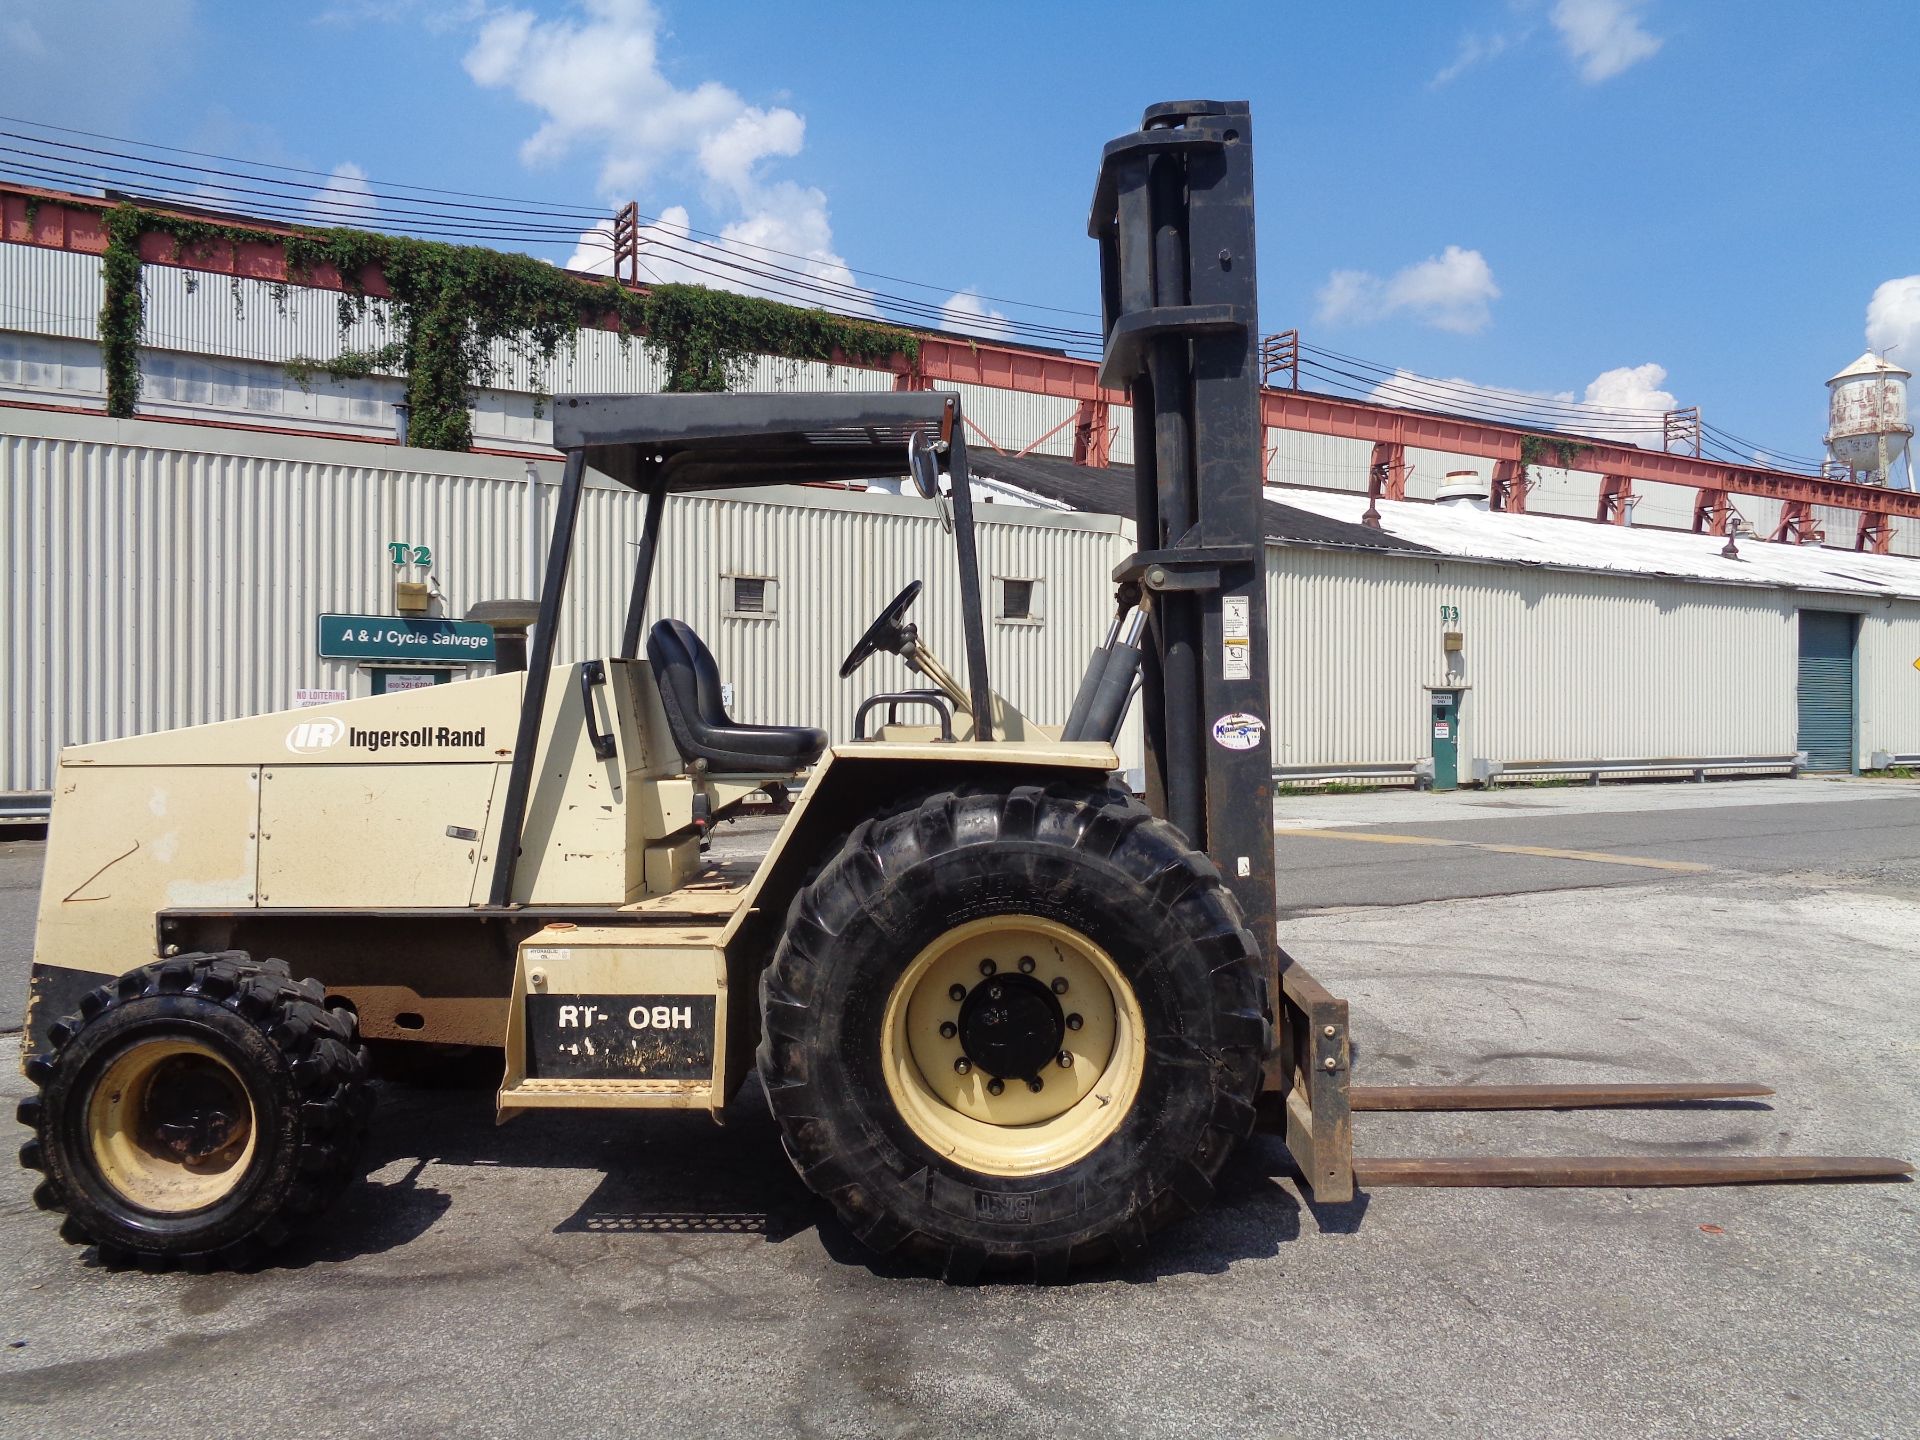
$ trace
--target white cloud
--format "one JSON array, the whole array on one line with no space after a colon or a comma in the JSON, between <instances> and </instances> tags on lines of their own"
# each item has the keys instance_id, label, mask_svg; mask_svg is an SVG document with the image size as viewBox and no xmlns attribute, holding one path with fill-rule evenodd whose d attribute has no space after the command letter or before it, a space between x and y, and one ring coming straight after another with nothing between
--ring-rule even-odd
<instances>
[{"instance_id":1,"label":"white cloud","mask_svg":"<svg viewBox=\"0 0 1920 1440\"><path fill-rule=\"evenodd\" d=\"M978 334L984 331L1000 331L1006 329L1006 318L1004 314L987 306L976 289L966 288L953 294L941 305L939 324L945 329Z\"/></svg>"},{"instance_id":2,"label":"white cloud","mask_svg":"<svg viewBox=\"0 0 1920 1440\"><path fill-rule=\"evenodd\" d=\"M1641 27L1639 15L1645 0L1557 0L1550 18L1569 57L1577 64L1582 81L1596 85L1655 55L1664 42Z\"/></svg>"},{"instance_id":3,"label":"white cloud","mask_svg":"<svg viewBox=\"0 0 1920 1440\"><path fill-rule=\"evenodd\" d=\"M1500 33L1483 36L1470 34L1462 37L1455 59L1435 75L1429 83L1429 89L1443 87L1471 69L1497 58L1527 36Z\"/></svg>"},{"instance_id":4,"label":"white cloud","mask_svg":"<svg viewBox=\"0 0 1920 1440\"><path fill-rule=\"evenodd\" d=\"M1449 244L1441 254L1409 266L1384 279L1362 270L1336 270L1319 293L1319 318L1323 324L1370 323L1404 312L1429 327L1460 333L1476 333L1491 321L1491 303L1501 295L1488 263L1480 252Z\"/></svg>"},{"instance_id":5,"label":"white cloud","mask_svg":"<svg viewBox=\"0 0 1920 1440\"><path fill-rule=\"evenodd\" d=\"M309 217L317 223L327 225L365 226L376 220L378 208L365 171L355 163L345 162L334 168L326 184L314 193L307 205Z\"/></svg>"},{"instance_id":6,"label":"white cloud","mask_svg":"<svg viewBox=\"0 0 1920 1440\"><path fill-rule=\"evenodd\" d=\"M1658 450L1664 446L1664 426L1659 419L1648 420L1648 411L1664 413L1678 408L1676 396L1662 387L1669 372L1654 362L1632 367L1618 367L1604 372L1586 386L1584 402L1596 408L1593 418L1603 423L1606 437ZM1563 425L1567 429L1578 429L1584 421Z\"/></svg>"},{"instance_id":7,"label":"white cloud","mask_svg":"<svg viewBox=\"0 0 1920 1440\"><path fill-rule=\"evenodd\" d=\"M599 151L601 188L610 196L626 196L666 169L690 162L703 179L730 191L750 190L759 161L798 154L804 135L804 120L790 109L753 107L731 88L711 80L683 90L667 79L659 64L660 16L648 0L585 0L585 18L544 20L528 9L494 11L481 26L463 64L480 86L506 89L544 113L546 119L521 147L522 160L535 165L557 160L589 145Z\"/></svg>"},{"instance_id":8,"label":"white cloud","mask_svg":"<svg viewBox=\"0 0 1920 1440\"><path fill-rule=\"evenodd\" d=\"M1869 303L1866 316L1866 344L1877 353L1890 353L1887 357L1908 370L1920 369L1920 273L1887 281L1877 287Z\"/></svg>"},{"instance_id":9,"label":"white cloud","mask_svg":"<svg viewBox=\"0 0 1920 1440\"><path fill-rule=\"evenodd\" d=\"M1424 377L1402 370L1374 387L1368 398L1376 403L1404 408L1434 410L1535 425L1542 429L1592 434L1623 443L1660 449L1665 435L1660 415L1678 406L1674 395L1661 388L1668 376L1663 366L1650 363L1606 370L1586 386L1582 397L1570 390L1552 391L1492 387L1459 377L1446 378Z\"/></svg>"},{"instance_id":10,"label":"white cloud","mask_svg":"<svg viewBox=\"0 0 1920 1440\"><path fill-rule=\"evenodd\" d=\"M718 215L720 239L694 237L686 206L671 205L642 234L642 278L700 284L866 314L875 308L834 247L827 197L818 189L766 176L768 163L800 154L805 138L805 119L789 107L757 107L717 80L682 89L667 78L660 65L661 17L649 0L584 0L584 17L547 20L524 8L495 11L483 22L463 64L476 84L508 90L546 117L520 149L523 163L540 167L584 149L597 154L602 195L611 202L632 199L663 180L690 176ZM587 232L570 265L610 272L610 249Z\"/></svg>"}]
</instances>

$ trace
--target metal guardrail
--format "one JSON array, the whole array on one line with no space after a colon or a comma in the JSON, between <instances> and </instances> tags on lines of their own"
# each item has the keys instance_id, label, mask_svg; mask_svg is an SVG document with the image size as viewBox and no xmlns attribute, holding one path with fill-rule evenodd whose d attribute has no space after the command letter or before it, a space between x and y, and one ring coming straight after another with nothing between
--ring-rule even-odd
<instances>
[{"instance_id":1,"label":"metal guardrail","mask_svg":"<svg viewBox=\"0 0 1920 1440\"><path fill-rule=\"evenodd\" d=\"M1373 764L1277 766L1272 767L1272 776L1277 783L1355 780L1368 781L1407 781L1419 786L1430 784L1433 772L1432 759L1422 759L1414 762Z\"/></svg>"},{"instance_id":2,"label":"metal guardrail","mask_svg":"<svg viewBox=\"0 0 1920 1440\"><path fill-rule=\"evenodd\" d=\"M0 795L0 826L17 825L35 826L47 823L50 814L51 792L9 792Z\"/></svg>"},{"instance_id":3,"label":"metal guardrail","mask_svg":"<svg viewBox=\"0 0 1920 1440\"><path fill-rule=\"evenodd\" d=\"M1790 755L1731 757L1650 757L1612 760L1514 761L1475 759L1472 766L1474 779L1485 788L1494 788L1502 777L1586 775L1590 785L1598 785L1603 774L1690 774L1696 782L1704 782L1707 774L1783 770L1796 775L1809 764L1806 751Z\"/></svg>"},{"instance_id":4,"label":"metal guardrail","mask_svg":"<svg viewBox=\"0 0 1920 1440\"><path fill-rule=\"evenodd\" d=\"M1884 770L1897 767L1920 767L1920 754L1896 754L1884 751L1871 752L1867 769Z\"/></svg>"}]
</instances>

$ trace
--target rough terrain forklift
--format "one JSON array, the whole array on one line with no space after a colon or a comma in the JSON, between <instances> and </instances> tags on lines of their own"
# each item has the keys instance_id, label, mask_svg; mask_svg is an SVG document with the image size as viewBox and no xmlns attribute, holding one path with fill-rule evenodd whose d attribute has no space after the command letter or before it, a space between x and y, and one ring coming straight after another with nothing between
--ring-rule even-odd
<instances>
[{"instance_id":1,"label":"rough terrain forklift","mask_svg":"<svg viewBox=\"0 0 1920 1440\"><path fill-rule=\"evenodd\" d=\"M1053 1280L1079 1262L1137 1253L1158 1226L1206 1204L1224 1160L1261 1119L1283 1132L1306 1185L1336 1203L1362 1183L1667 1183L1905 1172L1896 1161L1752 1159L1354 1162L1350 1109L1614 1104L1766 1092L1751 1086L1486 1087L1429 1092L1349 1087L1346 1010L1276 945L1249 114L1244 104L1159 105L1104 153L1090 223L1101 252L1107 346L1102 378L1134 406L1138 551L1117 568L1116 619L1060 729L1027 718L991 689L959 398L938 393L560 398L553 429L566 463L527 670L452 685L67 749L60 758L31 984L23 1157L70 1240L137 1263L244 1264L325 1206L353 1176L371 1104L366 1042L502 1048L501 1119L554 1108L724 1110L754 1062L794 1166L866 1244L964 1279L991 1267ZM727 714L714 658L687 624L646 614L669 494L905 475L951 510L966 645L960 680L907 620L918 582L887 603L839 668L844 678L886 650L928 684L871 695L843 744L808 726L740 725ZM554 665L576 519L589 469L647 497L623 635L608 657ZM804 781L769 852L752 870L706 864L701 839L717 820L783 804ZM1145 803L1115 785L1115 735L1137 689L1145 741Z\"/></svg>"}]
</instances>

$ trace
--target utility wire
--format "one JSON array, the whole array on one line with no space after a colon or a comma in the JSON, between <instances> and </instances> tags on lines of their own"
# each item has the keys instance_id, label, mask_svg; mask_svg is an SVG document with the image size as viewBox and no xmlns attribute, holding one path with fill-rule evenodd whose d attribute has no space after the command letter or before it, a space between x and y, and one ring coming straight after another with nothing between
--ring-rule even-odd
<instances>
[{"instance_id":1,"label":"utility wire","mask_svg":"<svg viewBox=\"0 0 1920 1440\"><path fill-rule=\"evenodd\" d=\"M604 209L360 177L153 143L0 114L0 142L1 173L70 187L77 181L103 189L136 188L158 203L293 224L344 224L391 234L614 251ZM817 307L851 319L883 318L961 333L944 304L864 287L755 256L819 265L820 259L642 215L640 266L659 284L650 256L712 283ZM1635 439L1650 437L1667 411L1603 405L1421 375L1303 343L1300 369L1332 390L1512 424ZM1083 354L1099 354L1105 339L1100 332L1071 325L985 314L967 317L966 326L981 338L1008 340ZM1703 423L1699 448L1737 463L1819 472L1820 461L1765 447ZM916 290L953 295L960 289L842 264L845 272ZM979 293L979 301L1065 316L1097 318L1082 310ZM74 136L103 143L89 146L55 136Z\"/></svg>"},{"instance_id":2,"label":"utility wire","mask_svg":"<svg viewBox=\"0 0 1920 1440\"><path fill-rule=\"evenodd\" d=\"M335 173L255 161L139 141L2 115L0 122L112 142L117 145L221 161L227 166L243 167L240 171L168 161L122 149L82 146L37 135L2 132L10 137L72 151L227 178L243 178L295 190L305 187L247 171L268 169L334 183L343 178ZM549 219L571 217L598 225L608 221L605 210L424 186L365 179L369 197L473 212L477 210ZM719 241L729 249L738 248L812 263L815 258L687 226L686 234ZM1089 311L980 293L981 301L1058 314L1095 318ZM954 293L964 289L848 266L851 273L927 291ZM500 203L464 206L422 198L433 194ZM660 218L642 214L639 218L649 226L661 226ZM414 193L395 196L393 190Z\"/></svg>"}]
</instances>

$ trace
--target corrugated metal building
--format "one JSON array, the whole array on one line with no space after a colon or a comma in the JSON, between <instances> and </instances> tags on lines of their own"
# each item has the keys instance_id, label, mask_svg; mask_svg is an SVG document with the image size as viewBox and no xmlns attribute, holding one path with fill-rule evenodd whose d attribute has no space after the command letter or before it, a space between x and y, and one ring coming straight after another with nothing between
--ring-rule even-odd
<instances>
[{"instance_id":1,"label":"corrugated metal building","mask_svg":"<svg viewBox=\"0 0 1920 1440\"><path fill-rule=\"evenodd\" d=\"M47 790L58 746L287 708L300 688L369 689L355 662L316 657L315 620L320 613L392 613L391 541L427 546L451 616L480 600L538 593L528 542L550 525L559 465L305 437L0 407L0 765L0 792ZM856 680L840 682L835 665L883 604L914 577L928 584L912 618L950 664L963 655L952 543L934 505L916 498L790 488L671 500L651 613L685 619L707 640L735 694L735 715L751 723L811 722L848 736L854 708L892 659L880 657ZM990 579L1035 581L1030 616L989 621L989 656L996 689L1043 723L1063 721L1085 656L1108 622L1111 567L1126 548L1117 518L983 503L979 515L983 569ZM587 491L570 579L561 659L606 653L618 641L645 502L631 491L600 481ZM734 576L765 578L765 608L752 616L728 612Z\"/></svg>"},{"instance_id":2,"label":"corrugated metal building","mask_svg":"<svg viewBox=\"0 0 1920 1440\"><path fill-rule=\"evenodd\" d=\"M1471 780L1475 763L1790 756L1803 744L1801 613L1843 616L1853 642L1843 705L1850 763L1920 750L1920 563L1747 541L1731 559L1717 538L1383 501L1379 529L1359 524L1363 496L1276 487L1267 508L1274 763L1295 770L1377 765L1406 771L1433 753L1430 692L1457 689L1459 778ZM316 658L314 618L323 611L378 613L391 609L390 541L430 546L448 611L534 589L530 556L549 521L558 465L300 436L0 407L0 791L47 790L58 745L289 707L299 687L368 690L354 663ZM839 682L833 665L884 601L913 577L929 584L914 617L950 661L962 655L951 543L933 506L891 495L788 490L673 500L652 613L687 619L711 643L745 720L821 723L845 737L857 700L890 679L883 657L854 682ZM994 683L1036 720L1057 724L1109 615L1112 565L1131 548L1130 525L1100 511L1124 507L1130 474L974 452L1003 502L980 506L986 579L1034 581L1030 616L989 622ZM561 653L570 659L608 648L619 627L642 502L622 488L595 485L588 494ZM727 613L734 576L770 580L763 614ZM1039 505L1004 504L1017 491Z\"/></svg>"},{"instance_id":3,"label":"corrugated metal building","mask_svg":"<svg viewBox=\"0 0 1920 1440\"><path fill-rule=\"evenodd\" d=\"M390 339L374 319L341 336L336 295L148 266L142 421L120 422L18 406L99 406L104 388L94 331L101 290L97 257L0 244L0 555L7 567L0 631L0 792L46 789L57 744L284 707L301 687L365 689L353 665L314 657L314 615L390 609L388 541L431 545L448 609L530 591L557 463L433 453L296 432L390 437L401 380L297 381L287 362ZM1587 486L1538 470L1529 515L1460 515L1423 503L1382 503L1380 528L1359 525L1370 451L1363 442L1276 431L1268 461L1275 763L1296 770L1413 766L1433 753L1431 693L1459 691L1450 731L1463 781L1476 763L1793 755L1817 726L1850 764L1920 752L1920 560L1743 541L1740 560L1721 559L1719 537L1655 533L1645 523L1687 526L1692 496L1648 486L1632 529L1546 517L1592 514ZM951 659L961 653L950 547L931 509L896 497L784 492L772 497L676 500L654 609L686 618L711 641L747 719L817 721L844 735L862 687L833 680L829 666L883 600L914 575L930 583L916 618ZM993 622L989 644L998 686L1040 721L1058 721L1107 614L1111 565L1128 549L1125 472L1082 472L1068 484L1072 401L964 385L963 409L975 431L1027 459L973 452L1000 500L1036 496L1040 508L983 507L987 579L1035 581L1033 617ZM537 392L658 390L660 371L645 345L591 330L539 370L501 346L495 386L475 395L477 442L541 455L551 432ZM563 654L582 655L616 630L641 505L625 491L592 490ZM761 358L747 384L758 390L890 387L885 372ZM730 576L768 578L774 610L753 618L726 613ZM1411 450L1410 496L1429 498L1446 470L1485 463ZM1113 460L1130 460L1129 414L1114 410ZM1830 648L1852 636L1849 657L1802 654L1804 628ZM1742 502L1763 534L1774 520L1764 502ZM1904 526L1895 549L1920 550L1920 527Z\"/></svg>"}]
</instances>

